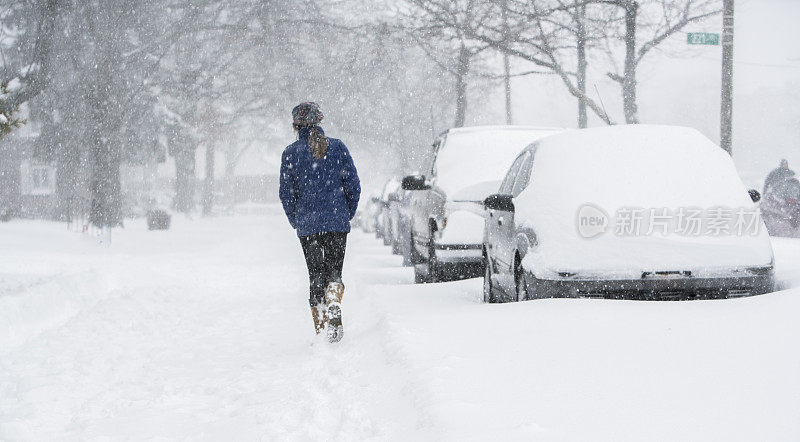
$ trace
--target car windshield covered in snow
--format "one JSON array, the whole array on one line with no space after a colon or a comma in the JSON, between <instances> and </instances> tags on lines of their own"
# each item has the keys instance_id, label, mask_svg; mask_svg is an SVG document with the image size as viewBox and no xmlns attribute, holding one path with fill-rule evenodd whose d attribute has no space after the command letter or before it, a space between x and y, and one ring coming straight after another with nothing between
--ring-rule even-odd
<instances>
[{"instance_id":1,"label":"car windshield covered in snow","mask_svg":"<svg viewBox=\"0 0 800 442\"><path fill-rule=\"evenodd\" d=\"M521 150L538 139L558 132L557 129L514 127L495 128L491 127L473 127L475 128L454 129L449 132L437 156L436 167L437 184L449 195L455 195L458 191L483 182L500 180Z\"/></svg>"}]
</instances>

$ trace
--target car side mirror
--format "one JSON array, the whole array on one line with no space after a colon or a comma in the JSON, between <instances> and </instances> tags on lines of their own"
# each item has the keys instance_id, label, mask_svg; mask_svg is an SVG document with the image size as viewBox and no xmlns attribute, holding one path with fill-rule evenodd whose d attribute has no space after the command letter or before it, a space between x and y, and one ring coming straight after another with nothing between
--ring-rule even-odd
<instances>
[{"instance_id":1,"label":"car side mirror","mask_svg":"<svg viewBox=\"0 0 800 442\"><path fill-rule=\"evenodd\" d=\"M426 190L430 189L430 185L428 185L424 176L420 175L410 175L403 178L402 183L402 190L408 190L413 191Z\"/></svg>"},{"instance_id":2,"label":"car side mirror","mask_svg":"<svg viewBox=\"0 0 800 442\"><path fill-rule=\"evenodd\" d=\"M513 201L513 196L506 194L494 194L487 197L484 201L484 205L486 209L501 211L514 212L515 209Z\"/></svg>"},{"instance_id":3,"label":"car side mirror","mask_svg":"<svg viewBox=\"0 0 800 442\"><path fill-rule=\"evenodd\" d=\"M755 189L749 189L748 192L751 198L754 203L760 201L761 197L761 196L760 192Z\"/></svg>"}]
</instances>

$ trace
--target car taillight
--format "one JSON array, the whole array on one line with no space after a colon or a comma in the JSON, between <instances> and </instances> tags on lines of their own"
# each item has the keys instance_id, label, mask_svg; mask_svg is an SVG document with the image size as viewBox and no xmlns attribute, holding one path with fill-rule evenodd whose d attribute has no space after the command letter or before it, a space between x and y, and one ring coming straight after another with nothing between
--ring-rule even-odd
<instances>
[{"instance_id":1,"label":"car taillight","mask_svg":"<svg viewBox=\"0 0 800 442\"><path fill-rule=\"evenodd\" d=\"M786 201L787 204L794 205L798 204L798 200L794 198L787 198Z\"/></svg>"}]
</instances>

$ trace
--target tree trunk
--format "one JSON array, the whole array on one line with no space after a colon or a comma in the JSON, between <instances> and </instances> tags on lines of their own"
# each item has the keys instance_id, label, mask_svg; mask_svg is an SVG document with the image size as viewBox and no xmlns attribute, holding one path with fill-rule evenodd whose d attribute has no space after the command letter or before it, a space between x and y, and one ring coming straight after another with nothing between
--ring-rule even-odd
<instances>
[{"instance_id":1,"label":"tree trunk","mask_svg":"<svg viewBox=\"0 0 800 442\"><path fill-rule=\"evenodd\" d=\"M202 213L204 216L208 216L212 214L214 201L214 181L215 159L215 152L213 143L207 141L205 159L206 164L205 171L206 177L205 175L203 194L203 206Z\"/></svg>"},{"instance_id":2,"label":"tree trunk","mask_svg":"<svg viewBox=\"0 0 800 442\"><path fill-rule=\"evenodd\" d=\"M577 52L577 74L576 85L578 90L585 96L586 92L587 61L586 54L586 38L585 21L586 5L581 5L578 9L576 18L577 40L576 44ZM587 106L583 100L578 99L578 128L586 128L588 124Z\"/></svg>"},{"instance_id":3,"label":"tree trunk","mask_svg":"<svg viewBox=\"0 0 800 442\"><path fill-rule=\"evenodd\" d=\"M122 220L121 204L120 157L118 149L102 136L94 138L91 145L92 167L90 220L96 227L115 227L120 225Z\"/></svg>"},{"instance_id":4,"label":"tree trunk","mask_svg":"<svg viewBox=\"0 0 800 442\"><path fill-rule=\"evenodd\" d=\"M623 105L626 123L631 124L635 124L639 123L637 100L636 79L636 30L638 7L638 2L634 1L629 1L625 6L625 44L626 50L622 83Z\"/></svg>"},{"instance_id":5,"label":"tree trunk","mask_svg":"<svg viewBox=\"0 0 800 442\"><path fill-rule=\"evenodd\" d=\"M185 146L175 155L176 177L176 197L174 203L175 209L180 212L187 213L191 211L194 207L195 184L195 153L193 148Z\"/></svg>"},{"instance_id":6,"label":"tree trunk","mask_svg":"<svg viewBox=\"0 0 800 442\"><path fill-rule=\"evenodd\" d=\"M235 180L235 171L238 161L237 155L231 153L226 156L226 161L224 173L225 196L226 204L228 211L232 213L236 202L236 197L235 193L236 189Z\"/></svg>"},{"instance_id":7,"label":"tree trunk","mask_svg":"<svg viewBox=\"0 0 800 442\"><path fill-rule=\"evenodd\" d=\"M92 117L90 139L90 153L91 169L90 192L91 197L89 218L91 223L98 227L115 227L121 224L122 219L121 204L121 186L120 171L121 159L120 146L111 139L113 126L109 121L113 112L110 93L111 83L111 75L103 65L98 65L94 78L95 84L91 93Z\"/></svg>"},{"instance_id":8,"label":"tree trunk","mask_svg":"<svg viewBox=\"0 0 800 442\"><path fill-rule=\"evenodd\" d=\"M464 126L466 113L467 101L467 75L469 71L470 59L470 54L468 49L462 44L459 54L456 78L456 117L454 127L460 127Z\"/></svg>"},{"instance_id":9,"label":"tree trunk","mask_svg":"<svg viewBox=\"0 0 800 442\"><path fill-rule=\"evenodd\" d=\"M65 144L61 154L57 158L57 164L58 176L56 182L57 205L56 214L56 219L62 221L73 222L73 217L82 212L83 206L80 201L78 189L83 168L81 151L75 142L70 142Z\"/></svg>"}]
</instances>

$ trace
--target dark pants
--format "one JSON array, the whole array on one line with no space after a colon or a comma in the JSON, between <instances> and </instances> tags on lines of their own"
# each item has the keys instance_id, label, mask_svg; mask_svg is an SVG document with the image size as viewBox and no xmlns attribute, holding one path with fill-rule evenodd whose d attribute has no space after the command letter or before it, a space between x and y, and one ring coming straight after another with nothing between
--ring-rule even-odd
<instances>
[{"instance_id":1,"label":"dark pants","mask_svg":"<svg viewBox=\"0 0 800 442\"><path fill-rule=\"evenodd\" d=\"M341 277L345 253L347 233L341 232L328 232L299 237L305 257L309 273L310 289L310 295L309 302L312 307L325 302L325 289L330 282L341 282Z\"/></svg>"}]
</instances>

